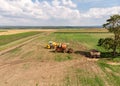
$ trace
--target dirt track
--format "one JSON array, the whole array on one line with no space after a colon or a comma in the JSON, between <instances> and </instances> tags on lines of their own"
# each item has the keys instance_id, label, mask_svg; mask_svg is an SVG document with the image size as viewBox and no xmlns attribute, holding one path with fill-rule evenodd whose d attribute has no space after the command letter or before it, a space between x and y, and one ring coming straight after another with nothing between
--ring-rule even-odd
<instances>
[{"instance_id":1,"label":"dirt track","mask_svg":"<svg viewBox=\"0 0 120 86\"><path fill-rule=\"evenodd\" d=\"M43 36L45 36L50 34L46 33L41 37L39 37L31 42L29 42L22 46L14 50L12 50L0 56L0 86L64 86L64 81L65 77L71 72L69 72L72 66L73 67L79 68L88 72L91 73L91 76L94 76L94 74L103 75L104 77L104 73L101 70L96 64L96 61L87 59L87 58L79 54L72 54L72 56L76 59L60 62L58 62L54 61L55 56L56 54L52 52L49 51L52 51L44 48L45 44L47 41L43 39ZM74 73L72 72L70 73L74 75ZM82 49L78 47L79 50ZM108 85L106 82L106 86ZM63 54L66 55L68 54Z\"/></svg>"}]
</instances>

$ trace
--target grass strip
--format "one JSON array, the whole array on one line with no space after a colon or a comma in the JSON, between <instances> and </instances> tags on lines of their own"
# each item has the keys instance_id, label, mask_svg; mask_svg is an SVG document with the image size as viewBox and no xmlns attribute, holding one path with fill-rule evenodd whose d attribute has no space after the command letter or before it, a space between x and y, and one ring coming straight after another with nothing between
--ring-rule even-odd
<instances>
[{"instance_id":1,"label":"grass strip","mask_svg":"<svg viewBox=\"0 0 120 86\"><path fill-rule=\"evenodd\" d=\"M9 43L5 45L0 46L0 51L4 50L17 45L21 44L26 41L29 40L30 40L39 36L41 34L37 34L32 36L31 36L20 39Z\"/></svg>"},{"instance_id":2,"label":"grass strip","mask_svg":"<svg viewBox=\"0 0 120 86\"><path fill-rule=\"evenodd\" d=\"M33 32L28 32L16 34L8 35L1 35L0 38L0 46L5 45L11 42L21 39L26 37L35 35L41 33L37 31L31 31Z\"/></svg>"}]
</instances>

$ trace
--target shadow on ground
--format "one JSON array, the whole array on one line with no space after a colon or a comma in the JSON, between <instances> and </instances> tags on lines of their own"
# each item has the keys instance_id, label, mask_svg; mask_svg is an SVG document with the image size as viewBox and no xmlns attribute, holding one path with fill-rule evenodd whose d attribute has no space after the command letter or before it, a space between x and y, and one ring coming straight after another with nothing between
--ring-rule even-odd
<instances>
[{"instance_id":1,"label":"shadow on ground","mask_svg":"<svg viewBox=\"0 0 120 86\"><path fill-rule=\"evenodd\" d=\"M87 51L76 51L73 53L78 54L79 54L89 58L90 56L89 52Z\"/></svg>"},{"instance_id":2,"label":"shadow on ground","mask_svg":"<svg viewBox=\"0 0 120 86\"><path fill-rule=\"evenodd\" d=\"M120 56L120 53L117 53L115 57L112 52L101 52L101 58L114 58Z\"/></svg>"},{"instance_id":3,"label":"shadow on ground","mask_svg":"<svg viewBox=\"0 0 120 86\"><path fill-rule=\"evenodd\" d=\"M113 56L113 53L109 52L101 52L101 54L100 58L104 58L109 59L113 58L120 57L120 53L117 53L116 56ZM85 51L76 51L73 53L82 55L88 58L91 58L90 53L91 52Z\"/></svg>"},{"instance_id":4,"label":"shadow on ground","mask_svg":"<svg viewBox=\"0 0 120 86\"><path fill-rule=\"evenodd\" d=\"M120 57L120 53L117 53L116 56L113 56L113 53L109 52L101 52L101 54L100 58L103 59L101 58L107 59L108 59L108 60L113 58ZM91 58L90 53L89 51L75 51L72 53L85 56L87 58ZM48 52L55 53L55 51L53 50L51 50ZM64 53L62 52L56 52L59 53Z\"/></svg>"}]
</instances>

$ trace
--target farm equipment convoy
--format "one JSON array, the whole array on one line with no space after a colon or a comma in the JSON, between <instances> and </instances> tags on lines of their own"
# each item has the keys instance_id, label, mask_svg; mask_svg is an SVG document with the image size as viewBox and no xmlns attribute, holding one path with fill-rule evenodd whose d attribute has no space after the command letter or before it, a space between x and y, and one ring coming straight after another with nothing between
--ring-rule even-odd
<instances>
[{"instance_id":1,"label":"farm equipment convoy","mask_svg":"<svg viewBox=\"0 0 120 86\"><path fill-rule=\"evenodd\" d=\"M59 43L51 41L49 41L46 47L48 49L55 49L55 52L59 52L68 53L73 53L73 49L72 48L68 48L69 43Z\"/></svg>"},{"instance_id":2,"label":"farm equipment convoy","mask_svg":"<svg viewBox=\"0 0 120 86\"><path fill-rule=\"evenodd\" d=\"M52 41L49 41L46 47L48 49L54 49L55 52L59 52L68 53L73 53L74 52L72 48L68 48L69 44L70 43L60 43ZM98 51L94 49L93 49L89 51L89 56L92 58L100 58L101 53Z\"/></svg>"}]
</instances>

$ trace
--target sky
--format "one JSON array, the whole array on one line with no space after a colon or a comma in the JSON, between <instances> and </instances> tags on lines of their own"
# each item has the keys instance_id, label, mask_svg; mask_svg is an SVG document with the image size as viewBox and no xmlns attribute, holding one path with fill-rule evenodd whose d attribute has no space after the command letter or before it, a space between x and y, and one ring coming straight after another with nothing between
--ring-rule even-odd
<instances>
[{"instance_id":1,"label":"sky","mask_svg":"<svg viewBox=\"0 0 120 86\"><path fill-rule=\"evenodd\" d=\"M109 17L115 14L120 14L120 0L0 0L0 26L96 26L104 24Z\"/></svg>"}]
</instances>

